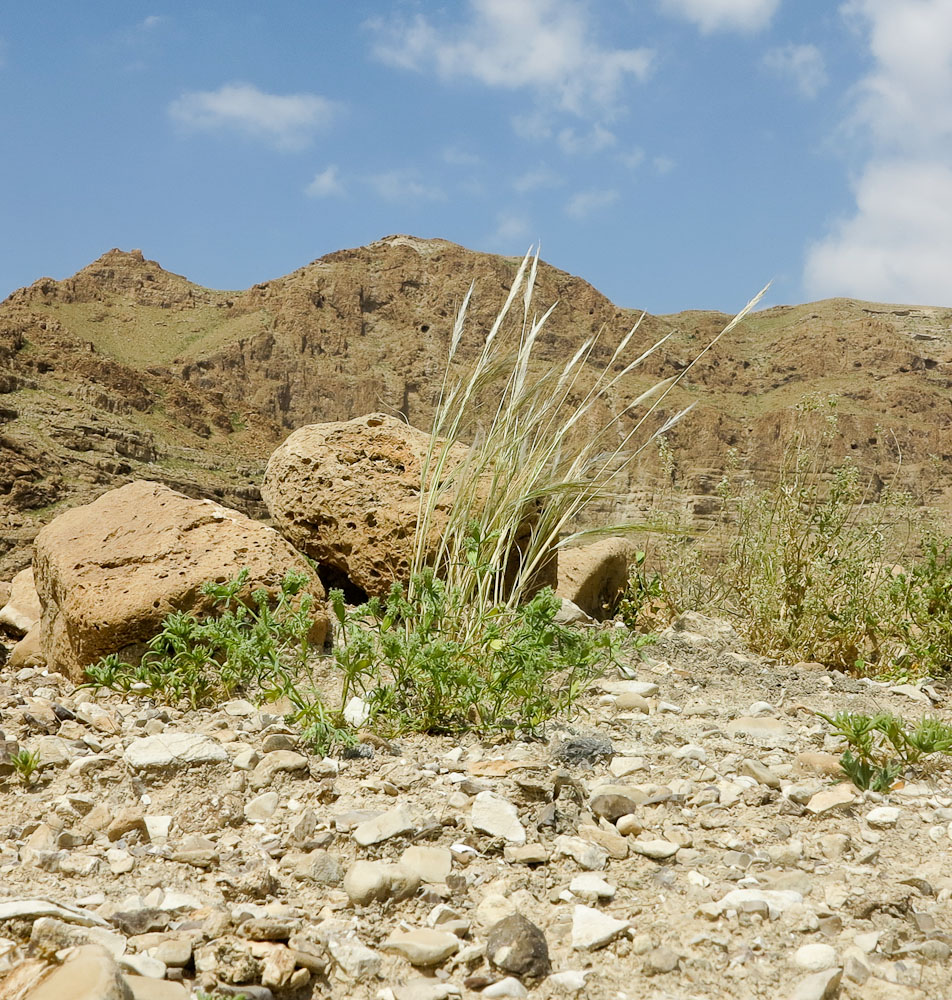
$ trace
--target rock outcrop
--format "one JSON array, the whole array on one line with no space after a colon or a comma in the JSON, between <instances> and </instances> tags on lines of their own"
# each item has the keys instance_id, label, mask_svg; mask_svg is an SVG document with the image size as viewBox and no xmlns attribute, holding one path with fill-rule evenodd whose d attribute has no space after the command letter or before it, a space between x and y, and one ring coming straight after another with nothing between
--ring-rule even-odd
<instances>
[{"instance_id":1,"label":"rock outcrop","mask_svg":"<svg viewBox=\"0 0 952 1000\"><path fill-rule=\"evenodd\" d=\"M311 576L310 592L321 602L325 595L319 580L296 551L273 529L209 500L196 501L154 482L138 481L107 493L89 505L67 510L37 535L34 564L37 588L43 608L40 624L40 643L51 666L81 680L84 667L106 654L137 648L155 634L165 616L176 609L201 612L212 607L212 600L200 592L201 585L210 579L221 583L237 575L244 567L250 570L249 586L276 589L289 568L304 570ZM326 613L320 604L315 615L314 642L322 642L326 631Z\"/></svg>"}]
</instances>

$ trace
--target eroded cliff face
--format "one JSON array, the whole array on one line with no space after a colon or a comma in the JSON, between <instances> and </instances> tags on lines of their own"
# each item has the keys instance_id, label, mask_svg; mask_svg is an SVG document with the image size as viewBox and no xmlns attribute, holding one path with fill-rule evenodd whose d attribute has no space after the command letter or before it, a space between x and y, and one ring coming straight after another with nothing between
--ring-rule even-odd
<instances>
[{"instance_id":1,"label":"eroded cliff face","mask_svg":"<svg viewBox=\"0 0 952 1000\"><path fill-rule=\"evenodd\" d=\"M442 373L455 314L472 281L475 287L459 358L473 357L505 297L520 261L467 250L446 241L393 235L362 248L334 252L282 278L238 292L209 291L133 252L111 251L64 282L43 278L0 303L0 579L28 562L31 535L57 511L138 477L159 480L189 495L210 495L253 516L264 516L257 485L271 450L295 427L385 410L426 429ZM667 435L687 505L705 517L717 507L713 494L732 449L740 465L765 481L775 476L795 417L791 408L808 396L838 396L839 431L831 457L851 456L876 483L893 480L899 460L906 481L927 490L929 500L952 511L952 309L831 301L757 312L704 356L662 406L661 419L694 401L696 409ZM561 366L589 336L600 335L591 363L604 365L621 338L641 314L617 307L584 281L540 262L534 305L539 311L559 301L534 354L536 366ZM631 357L670 331L673 337L603 401L603 412L621 412L648 384L681 371L730 318L714 312L688 312L666 317L645 316L630 348ZM657 455L650 448L635 469L617 516L638 516L658 486ZM634 414L625 414L619 433L631 426Z\"/></svg>"}]
</instances>

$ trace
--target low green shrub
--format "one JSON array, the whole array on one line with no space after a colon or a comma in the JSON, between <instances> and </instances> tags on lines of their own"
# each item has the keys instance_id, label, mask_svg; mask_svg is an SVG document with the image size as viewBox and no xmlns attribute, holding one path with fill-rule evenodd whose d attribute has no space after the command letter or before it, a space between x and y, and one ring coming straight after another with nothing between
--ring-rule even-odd
<instances>
[{"instance_id":1,"label":"low green shrub","mask_svg":"<svg viewBox=\"0 0 952 1000\"><path fill-rule=\"evenodd\" d=\"M367 702L373 726L392 734L407 732L456 733L471 729L484 734L516 729L535 734L546 720L569 710L587 685L617 657L619 641L615 630L584 630L558 625L555 620L562 602L547 588L516 609L497 604L487 610L472 605L429 570L414 581L410 597L402 586L395 583L385 601L375 598L354 609L346 608L341 591L332 591L330 600L340 627L340 639L333 656L344 677L343 701L356 692Z\"/></svg>"},{"instance_id":2,"label":"low green shrub","mask_svg":"<svg viewBox=\"0 0 952 1000\"><path fill-rule=\"evenodd\" d=\"M914 725L886 711L872 716L844 711L832 716L817 712L831 727L840 740L843 750L840 764L844 772L857 787L881 792L889 790L908 767L926 768L952 754L952 725L934 716L924 716Z\"/></svg>"},{"instance_id":3,"label":"low green shrub","mask_svg":"<svg viewBox=\"0 0 952 1000\"><path fill-rule=\"evenodd\" d=\"M720 508L706 534L693 531L687 518L678 514L677 496L668 495L651 560L638 558L619 614L630 627L658 626L688 609L730 618L756 653L820 662L839 669L896 676L912 676L952 669L952 539L929 532L929 516L908 492L887 487L875 491L850 461L829 462L836 433L835 403L828 403L823 413L817 401L808 401L799 408L798 423L784 453L776 484L762 488L732 465L716 490Z\"/></svg>"},{"instance_id":4,"label":"low green shrub","mask_svg":"<svg viewBox=\"0 0 952 1000\"><path fill-rule=\"evenodd\" d=\"M24 748L11 755L10 761L20 782L25 785L31 785L34 774L38 771L40 764L40 757L38 752L28 750Z\"/></svg>"},{"instance_id":5,"label":"low green shrub","mask_svg":"<svg viewBox=\"0 0 952 1000\"><path fill-rule=\"evenodd\" d=\"M253 592L248 601L239 597L246 588L249 573L247 568L225 584L205 583L201 592L212 597L220 612L201 620L190 612L174 612L165 618L162 629L149 643L139 663L134 666L113 653L85 669L91 683L115 689L151 695L173 703L184 699L193 707L212 704L241 690L258 689L265 691L282 686L285 676L302 668L308 656L313 598L303 590L309 580L306 572L291 570L285 575L275 602L264 588Z\"/></svg>"}]
</instances>

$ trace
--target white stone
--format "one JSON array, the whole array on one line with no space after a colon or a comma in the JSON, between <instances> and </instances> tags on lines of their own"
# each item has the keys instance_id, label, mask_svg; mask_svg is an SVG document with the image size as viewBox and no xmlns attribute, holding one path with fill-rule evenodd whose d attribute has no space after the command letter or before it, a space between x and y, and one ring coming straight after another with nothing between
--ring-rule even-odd
<instances>
[{"instance_id":1,"label":"white stone","mask_svg":"<svg viewBox=\"0 0 952 1000\"><path fill-rule=\"evenodd\" d=\"M680 845L665 840L657 839L642 841L634 840L629 843L630 848L633 852L655 860L664 860L673 856L679 851Z\"/></svg>"},{"instance_id":2,"label":"white stone","mask_svg":"<svg viewBox=\"0 0 952 1000\"><path fill-rule=\"evenodd\" d=\"M660 690L659 686L654 683L629 680L604 681L599 684L600 688L613 695L634 694L646 698L658 695Z\"/></svg>"},{"instance_id":3,"label":"white stone","mask_svg":"<svg viewBox=\"0 0 952 1000\"><path fill-rule=\"evenodd\" d=\"M502 998L506 997L523 998L528 997L528 992L519 980L511 976L500 980L482 990L480 996L490 998Z\"/></svg>"},{"instance_id":4,"label":"white stone","mask_svg":"<svg viewBox=\"0 0 952 1000\"><path fill-rule=\"evenodd\" d=\"M255 706L250 702L244 699L234 699L223 704L222 709L228 715L234 717L245 717L255 714L257 710Z\"/></svg>"},{"instance_id":5,"label":"white stone","mask_svg":"<svg viewBox=\"0 0 952 1000\"><path fill-rule=\"evenodd\" d=\"M800 982L789 996L791 1000L830 1000L838 994L838 989L842 974L842 969L832 969L815 973Z\"/></svg>"},{"instance_id":6,"label":"white stone","mask_svg":"<svg viewBox=\"0 0 952 1000\"><path fill-rule=\"evenodd\" d=\"M481 791L474 797L471 812L471 818L473 827L492 836L501 838L510 843L520 845L526 843L526 832L520 821L517 808L509 801L489 791Z\"/></svg>"},{"instance_id":7,"label":"white stone","mask_svg":"<svg viewBox=\"0 0 952 1000\"><path fill-rule=\"evenodd\" d=\"M362 846L368 846L382 842L397 836L401 836L411 832L415 829L414 821L406 805L401 805L361 823L354 830L352 836L357 843Z\"/></svg>"},{"instance_id":8,"label":"white stone","mask_svg":"<svg viewBox=\"0 0 952 1000\"><path fill-rule=\"evenodd\" d=\"M355 695L349 699L343 710L343 715L346 722L355 728L361 728L369 718L371 713L370 705L361 698Z\"/></svg>"},{"instance_id":9,"label":"white stone","mask_svg":"<svg viewBox=\"0 0 952 1000\"><path fill-rule=\"evenodd\" d=\"M195 764L217 763L227 761L228 756L222 745L200 734L185 732L167 732L133 740L125 751L124 756L128 765L137 770L145 770L175 766L184 767Z\"/></svg>"},{"instance_id":10,"label":"white stone","mask_svg":"<svg viewBox=\"0 0 952 1000\"><path fill-rule=\"evenodd\" d=\"M253 823L262 823L273 816L277 808L279 801L279 794L273 791L260 794L245 804L244 814L247 821Z\"/></svg>"},{"instance_id":11,"label":"white stone","mask_svg":"<svg viewBox=\"0 0 952 1000\"><path fill-rule=\"evenodd\" d=\"M119 965L128 971L140 976L160 980L165 978L167 967L163 962L144 953L132 954L126 953L118 959Z\"/></svg>"},{"instance_id":12,"label":"white stone","mask_svg":"<svg viewBox=\"0 0 952 1000\"><path fill-rule=\"evenodd\" d=\"M898 807L880 806L871 810L866 816L866 821L869 826L878 829L892 828L896 826L902 811Z\"/></svg>"},{"instance_id":13,"label":"white stone","mask_svg":"<svg viewBox=\"0 0 952 1000\"><path fill-rule=\"evenodd\" d=\"M571 934L572 946L574 950L591 951L605 946L630 928L630 922L616 919L596 909L579 904L574 907Z\"/></svg>"},{"instance_id":14,"label":"white stone","mask_svg":"<svg viewBox=\"0 0 952 1000\"><path fill-rule=\"evenodd\" d=\"M594 872L586 872L576 875L572 880L569 887L572 894L580 899L591 901L599 899L613 899L617 889Z\"/></svg>"},{"instance_id":15,"label":"white stone","mask_svg":"<svg viewBox=\"0 0 952 1000\"><path fill-rule=\"evenodd\" d=\"M822 943L812 943L803 945L797 949L794 955L794 961L797 966L807 971L817 972L834 967L837 963L837 956L836 951L832 946Z\"/></svg>"}]
</instances>

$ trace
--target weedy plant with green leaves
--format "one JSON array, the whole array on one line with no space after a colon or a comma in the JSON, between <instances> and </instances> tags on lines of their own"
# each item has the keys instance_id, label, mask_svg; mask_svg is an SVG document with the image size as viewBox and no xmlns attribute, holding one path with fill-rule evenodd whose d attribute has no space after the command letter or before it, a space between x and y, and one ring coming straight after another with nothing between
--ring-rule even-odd
<instances>
[{"instance_id":1,"label":"weedy plant with green leaves","mask_svg":"<svg viewBox=\"0 0 952 1000\"><path fill-rule=\"evenodd\" d=\"M952 725L934 716L924 716L914 725L889 712L868 715L844 711L833 715L817 713L840 739L842 748L841 765L844 772L857 787L881 792L888 791L908 767L929 770L952 754Z\"/></svg>"},{"instance_id":2,"label":"weedy plant with green leaves","mask_svg":"<svg viewBox=\"0 0 952 1000\"><path fill-rule=\"evenodd\" d=\"M34 776L40 766L40 754L36 751L30 751L24 748L11 755L10 761L18 778L23 785L27 786L31 784Z\"/></svg>"},{"instance_id":3,"label":"weedy plant with green leaves","mask_svg":"<svg viewBox=\"0 0 952 1000\"><path fill-rule=\"evenodd\" d=\"M811 399L798 406L793 433L784 449L777 483L761 488L733 464L717 489L720 510L707 534L694 533L684 519L659 532L651 572L636 564L621 613L627 624L638 627L649 613L664 621L688 609L731 618L755 652L824 663L839 669L901 677L948 669L952 664L952 540L928 533L929 516L908 492L887 486L876 491L850 461L832 462L831 455L837 432L836 402Z\"/></svg>"},{"instance_id":4,"label":"weedy plant with green leaves","mask_svg":"<svg viewBox=\"0 0 952 1000\"><path fill-rule=\"evenodd\" d=\"M139 663L133 666L114 653L87 667L88 683L153 696L175 703L184 698L192 707L211 704L240 690L275 691L283 686L287 677L301 670L307 662L313 598L304 590L309 580L305 572L291 569L283 579L276 600L263 588L253 592L248 601L240 597L247 588L249 570L243 569L234 579L222 584L211 582L204 584L201 592L213 598L219 612L202 620L188 612L175 612L167 616L160 631L149 643Z\"/></svg>"}]
</instances>

